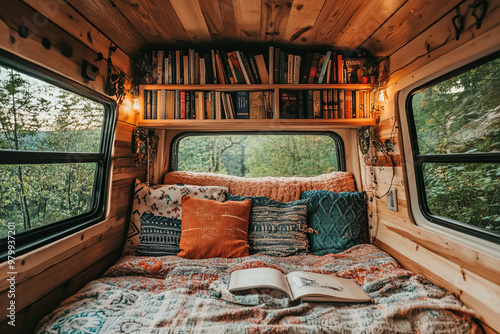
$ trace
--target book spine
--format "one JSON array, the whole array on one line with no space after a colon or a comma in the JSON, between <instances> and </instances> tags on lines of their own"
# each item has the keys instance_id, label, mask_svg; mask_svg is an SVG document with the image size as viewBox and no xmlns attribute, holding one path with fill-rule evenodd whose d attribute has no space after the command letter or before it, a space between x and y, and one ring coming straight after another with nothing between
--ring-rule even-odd
<instances>
[{"instance_id":1,"label":"book spine","mask_svg":"<svg viewBox=\"0 0 500 334\"><path fill-rule=\"evenodd\" d=\"M315 80L316 76L317 67L319 63L320 54L318 53L314 53L310 68L308 77L307 82L309 84L313 84Z\"/></svg>"},{"instance_id":2,"label":"book spine","mask_svg":"<svg viewBox=\"0 0 500 334\"><path fill-rule=\"evenodd\" d=\"M359 107L359 91L355 90L357 91L353 91L352 98L352 116L353 118L357 118L359 117L358 113Z\"/></svg>"},{"instance_id":3,"label":"book spine","mask_svg":"<svg viewBox=\"0 0 500 334\"><path fill-rule=\"evenodd\" d=\"M344 98L345 92L343 89L339 89L339 96L338 100L339 106L339 119L345 119L345 113L344 109L345 105Z\"/></svg>"},{"instance_id":4,"label":"book spine","mask_svg":"<svg viewBox=\"0 0 500 334\"><path fill-rule=\"evenodd\" d=\"M221 51L220 54L222 61L223 68L224 68L226 83L230 83L232 84L236 83L236 79L234 75L233 70L231 67L231 64L228 58L226 53Z\"/></svg>"},{"instance_id":5,"label":"book spine","mask_svg":"<svg viewBox=\"0 0 500 334\"><path fill-rule=\"evenodd\" d=\"M222 119L222 115L221 100L221 93L220 91L216 91L215 94L215 119Z\"/></svg>"},{"instance_id":6,"label":"book spine","mask_svg":"<svg viewBox=\"0 0 500 334\"><path fill-rule=\"evenodd\" d=\"M289 84L293 84L294 76L294 55L290 54L288 54L287 67L288 67L287 78L287 83Z\"/></svg>"},{"instance_id":7,"label":"book spine","mask_svg":"<svg viewBox=\"0 0 500 334\"><path fill-rule=\"evenodd\" d=\"M298 93L298 116L300 119L304 119L305 118L304 111L304 91L300 91L296 92Z\"/></svg>"},{"instance_id":8,"label":"book spine","mask_svg":"<svg viewBox=\"0 0 500 334\"><path fill-rule=\"evenodd\" d=\"M192 118L191 111L191 99L190 94L191 96L191 91L187 91L186 90L184 100L185 98L185 119L190 119ZM182 115L182 109L181 111L181 117ZM182 97L181 98L182 100Z\"/></svg>"},{"instance_id":9,"label":"book spine","mask_svg":"<svg viewBox=\"0 0 500 334\"><path fill-rule=\"evenodd\" d=\"M274 50L274 73L273 82L276 84L281 83L280 80L280 54L281 50L279 48L275 47Z\"/></svg>"},{"instance_id":10,"label":"book spine","mask_svg":"<svg viewBox=\"0 0 500 334\"><path fill-rule=\"evenodd\" d=\"M261 84L267 84L271 83L269 77L264 58L265 57L261 54L254 56L260 78Z\"/></svg>"},{"instance_id":11,"label":"book spine","mask_svg":"<svg viewBox=\"0 0 500 334\"><path fill-rule=\"evenodd\" d=\"M211 108L209 111L211 114L211 119L216 119L215 102L215 91L212 91L211 90L209 99Z\"/></svg>"},{"instance_id":12,"label":"book spine","mask_svg":"<svg viewBox=\"0 0 500 334\"><path fill-rule=\"evenodd\" d=\"M217 49L216 53L215 58L216 59L217 75L219 82L219 83L224 84L226 83L226 77L224 72L224 68L223 66L221 57L219 52Z\"/></svg>"},{"instance_id":13,"label":"book spine","mask_svg":"<svg viewBox=\"0 0 500 334\"><path fill-rule=\"evenodd\" d=\"M339 104L338 91L337 89L333 89L333 117L334 119L338 119L339 117Z\"/></svg>"},{"instance_id":14,"label":"book spine","mask_svg":"<svg viewBox=\"0 0 500 334\"><path fill-rule=\"evenodd\" d=\"M152 108L151 119L157 119L158 103L158 92L157 90L153 90L152 101Z\"/></svg>"},{"instance_id":15,"label":"book spine","mask_svg":"<svg viewBox=\"0 0 500 334\"><path fill-rule=\"evenodd\" d=\"M151 80L153 82L157 82L158 74L158 53L157 51L153 51L152 53L151 62L153 69Z\"/></svg>"},{"instance_id":16,"label":"book spine","mask_svg":"<svg viewBox=\"0 0 500 334\"><path fill-rule=\"evenodd\" d=\"M166 119L166 90L161 90L160 107L160 119Z\"/></svg>"},{"instance_id":17,"label":"book spine","mask_svg":"<svg viewBox=\"0 0 500 334\"><path fill-rule=\"evenodd\" d=\"M321 55L318 64L314 81L314 83L319 83L319 79L321 71L322 68L325 60L325 55Z\"/></svg>"},{"instance_id":18,"label":"book spine","mask_svg":"<svg viewBox=\"0 0 500 334\"><path fill-rule=\"evenodd\" d=\"M241 55L240 51L236 51L237 60L240 66L243 77L245 82L250 85L251 83L249 76L246 69L245 64Z\"/></svg>"},{"instance_id":19,"label":"book spine","mask_svg":"<svg viewBox=\"0 0 500 334\"><path fill-rule=\"evenodd\" d=\"M337 81L339 84L343 84L344 83L343 78L343 65L342 54L338 54L340 55L337 55Z\"/></svg>"},{"instance_id":20,"label":"book spine","mask_svg":"<svg viewBox=\"0 0 500 334\"><path fill-rule=\"evenodd\" d=\"M238 59L235 51L233 51L227 53L228 60L229 66L233 75L235 79L235 84L240 84L244 83L244 80Z\"/></svg>"},{"instance_id":21,"label":"book spine","mask_svg":"<svg viewBox=\"0 0 500 334\"><path fill-rule=\"evenodd\" d=\"M149 92L148 90L144 90L143 93L144 97L143 115L143 119L147 119L149 118L148 116L150 107Z\"/></svg>"},{"instance_id":22,"label":"book spine","mask_svg":"<svg viewBox=\"0 0 500 334\"><path fill-rule=\"evenodd\" d=\"M201 85L205 85L206 83L206 71L205 60L204 58L200 58L199 63L200 63L199 68L200 68L199 77L199 81Z\"/></svg>"},{"instance_id":23,"label":"book spine","mask_svg":"<svg viewBox=\"0 0 500 334\"><path fill-rule=\"evenodd\" d=\"M206 92L206 91L202 93L203 98L204 114L204 119L211 119L211 115L210 96L210 92Z\"/></svg>"},{"instance_id":24,"label":"book spine","mask_svg":"<svg viewBox=\"0 0 500 334\"><path fill-rule=\"evenodd\" d=\"M352 91L348 90L345 90L344 95L344 106L345 118L350 119L352 119Z\"/></svg>"},{"instance_id":25,"label":"book spine","mask_svg":"<svg viewBox=\"0 0 500 334\"><path fill-rule=\"evenodd\" d=\"M301 56L300 55L296 55L294 56L293 67L293 78L292 80L293 84L299 84L300 82L301 71L300 73Z\"/></svg>"},{"instance_id":26,"label":"book spine","mask_svg":"<svg viewBox=\"0 0 500 334\"><path fill-rule=\"evenodd\" d=\"M252 76L254 80L254 84L262 84L262 83L257 66L255 59L253 55L249 55L246 59L249 65Z\"/></svg>"},{"instance_id":27,"label":"book spine","mask_svg":"<svg viewBox=\"0 0 500 334\"><path fill-rule=\"evenodd\" d=\"M186 92L184 91L180 91L180 119L186 119Z\"/></svg>"},{"instance_id":28,"label":"book spine","mask_svg":"<svg viewBox=\"0 0 500 334\"><path fill-rule=\"evenodd\" d=\"M248 91L238 91L236 94L236 118L239 119L248 119L249 117L249 98Z\"/></svg>"},{"instance_id":29,"label":"book spine","mask_svg":"<svg viewBox=\"0 0 500 334\"><path fill-rule=\"evenodd\" d=\"M313 95L313 99L314 99L313 103L314 107L314 113L313 117L314 119L321 118L321 91L319 90L314 90Z\"/></svg>"},{"instance_id":30,"label":"book spine","mask_svg":"<svg viewBox=\"0 0 500 334\"><path fill-rule=\"evenodd\" d=\"M328 106L327 108L328 112L328 116L327 118L331 119L335 118L333 116L333 89L328 89L328 100L327 102Z\"/></svg>"},{"instance_id":31,"label":"book spine","mask_svg":"<svg viewBox=\"0 0 500 334\"><path fill-rule=\"evenodd\" d=\"M326 84L330 84L331 83L330 79L331 81L331 69L332 61L331 58L328 62L327 69L325 77Z\"/></svg>"},{"instance_id":32,"label":"book spine","mask_svg":"<svg viewBox=\"0 0 500 334\"><path fill-rule=\"evenodd\" d=\"M279 82L280 84L284 84L287 83L287 69L288 71L287 64L287 57L285 52L284 51L280 51L279 58L280 69L279 70Z\"/></svg>"},{"instance_id":33,"label":"book spine","mask_svg":"<svg viewBox=\"0 0 500 334\"><path fill-rule=\"evenodd\" d=\"M183 58L183 68L184 72L183 77L183 84L184 84L188 85L190 82L190 71L189 57L188 55L184 55Z\"/></svg>"},{"instance_id":34,"label":"book spine","mask_svg":"<svg viewBox=\"0 0 500 334\"><path fill-rule=\"evenodd\" d=\"M189 84L196 84L195 77L196 77L195 74L197 73L196 69L197 65L195 51L194 49L189 49Z\"/></svg>"},{"instance_id":35,"label":"book spine","mask_svg":"<svg viewBox=\"0 0 500 334\"><path fill-rule=\"evenodd\" d=\"M322 97L322 101L321 107L322 115L319 116L322 118L328 118L328 91L329 90L325 89L321 91Z\"/></svg>"},{"instance_id":36,"label":"book spine","mask_svg":"<svg viewBox=\"0 0 500 334\"><path fill-rule=\"evenodd\" d=\"M164 70L163 65L164 67L164 52L165 51L161 50L157 52L158 61L157 59L157 84L163 84Z\"/></svg>"},{"instance_id":37,"label":"book spine","mask_svg":"<svg viewBox=\"0 0 500 334\"><path fill-rule=\"evenodd\" d=\"M275 47L271 46L269 48L269 60L268 64L269 84L273 84L274 82L274 48Z\"/></svg>"},{"instance_id":38,"label":"book spine","mask_svg":"<svg viewBox=\"0 0 500 334\"><path fill-rule=\"evenodd\" d=\"M217 84L221 81L218 78L217 68L217 64L216 60L215 51L213 48L211 51L211 59L213 74L213 84Z\"/></svg>"},{"instance_id":39,"label":"book spine","mask_svg":"<svg viewBox=\"0 0 500 334\"><path fill-rule=\"evenodd\" d=\"M331 51L327 51L325 58L322 65L320 74L318 79L318 83L321 84L323 83L327 70L331 55Z\"/></svg>"},{"instance_id":40,"label":"book spine","mask_svg":"<svg viewBox=\"0 0 500 334\"><path fill-rule=\"evenodd\" d=\"M181 59L180 50L176 50L175 53L175 79L176 77L175 83L177 84L181 84Z\"/></svg>"}]
</instances>

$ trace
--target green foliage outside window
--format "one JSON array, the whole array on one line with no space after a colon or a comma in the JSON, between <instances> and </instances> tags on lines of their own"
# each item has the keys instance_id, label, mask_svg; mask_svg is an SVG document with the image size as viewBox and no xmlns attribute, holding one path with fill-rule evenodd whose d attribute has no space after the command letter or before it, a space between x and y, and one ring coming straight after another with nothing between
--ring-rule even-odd
<instances>
[{"instance_id":1,"label":"green foliage outside window","mask_svg":"<svg viewBox=\"0 0 500 334\"><path fill-rule=\"evenodd\" d=\"M34 151L99 153L100 149L101 130L104 117L104 105L23 74L15 70L0 66L0 150L25 151ZM2 192L0 199L0 238L7 236L7 224L14 222L16 226L16 234L88 212L92 209L95 174L97 169L97 163L81 163L75 158L63 164L36 164L18 165L8 164L8 158L0 166L0 188Z\"/></svg>"},{"instance_id":2,"label":"green foliage outside window","mask_svg":"<svg viewBox=\"0 0 500 334\"><path fill-rule=\"evenodd\" d=\"M255 177L274 176L278 177L291 176L314 176L339 170L336 143L334 139L328 135L306 134L297 135L285 134L275 135L253 134L251 135L210 135L185 137L180 140L178 150L178 170L184 171L208 172L233 175L244 177Z\"/></svg>"},{"instance_id":3,"label":"green foliage outside window","mask_svg":"<svg viewBox=\"0 0 500 334\"><path fill-rule=\"evenodd\" d=\"M445 81L429 87L413 95L411 101L420 155L434 155L487 153L500 154L500 57ZM500 234L500 164L496 163L457 163L429 162L423 163L423 176L427 206L432 214L453 219L489 231Z\"/></svg>"}]
</instances>

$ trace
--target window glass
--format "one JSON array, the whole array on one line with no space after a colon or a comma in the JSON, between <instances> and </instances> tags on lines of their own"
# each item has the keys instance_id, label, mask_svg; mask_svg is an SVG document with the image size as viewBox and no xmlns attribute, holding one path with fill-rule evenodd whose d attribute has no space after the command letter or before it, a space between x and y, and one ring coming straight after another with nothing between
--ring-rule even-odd
<instances>
[{"instance_id":1,"label":"window glass","mask_svg":"<svg viewBox=\"0 0 500 334\"><path fill-rule=\"evenodd\" d=\"M66 152L99 152L99 147L104 114L104 106L94 101L9 68L0 65L0 149L7 150L49 151Z\"/></svg>"},{"instance_id":2,"label":"window glass","mask_svg":"<svg viewBox=\"0 0 500 334\"><path fill-rule=\"evenodd\" d=\"M177 165L173 168L182 171L207 172L232 175L244 177L257 177L272 176L276 177L293 176L314 176L340 170L340 163L339 150L339 140L332 136L323 134L255 134L234 135L223 134L195 135L183 137L178 143L177 158Z\"/></svg>"},{"instance_id":3,"label":"window glass","mask_svg":"<svg viewBox=\"0 0 500 334\"><path fill-rule=\"evenodd\" d=\"M439 154L485 152L500 152L500 57L494 60L427 88L413 95L412 100L412 108L418 142L419 154Z\"/></svg>"},{"instance_id":4,"label":"window glass","mask_svg":"<svg viewBox=\"0 0 500 334\"><path fill-rule=\"evenodd\" d=\"M420 182L417 186L420 194L419 200L422 211L432 221L450 226L471 226L471 233L483 236L500 235L500 57L489 61L482 60L453 76L419 90L410 97L409 105L411 112L409 119L413 134L413 151L416 175ZM478 230L490 233L481 234ZM499 237L493 237L497 242Z\"/></svg>"},{"instance_id":5,"label":"window glass","mask_svg":"<svg viewBox=\"0 0 500 334\"><path fill-rule=\"evenodd\" d=\"M17 234L71 217L87 213L93 208L93 194L96 169L96 163L73 163L71 164L44 164L22 165L0 165L0 184L3 191L0 203L0 238L6 237L8 233L8 224L15 223Z\"/></svg>"},{"instance_id":6,"label":"window glass","mask_svg":"<svg viewBox=\"0 0 500 334\"><path fill-rule=\"evenodd\" d=\"M14 231L16 238L16 253L20 254L94 223L100 220L104 212L107 183L106 176L109 165L113 121L112 104L94 93L62 79L43 76L29 67L21 66L3 58L0 67L0 187L2 194L0 198L0 249L6 250L7 235ZM0 258L6 255L0 250ZM48 79L43 81L37 77Z\"/></svg>"}]
</instances>

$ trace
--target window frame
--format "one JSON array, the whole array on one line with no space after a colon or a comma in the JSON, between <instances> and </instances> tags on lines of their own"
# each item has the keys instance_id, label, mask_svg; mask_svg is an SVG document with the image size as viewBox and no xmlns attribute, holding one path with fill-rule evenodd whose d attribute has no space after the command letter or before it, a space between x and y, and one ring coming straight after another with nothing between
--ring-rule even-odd
<instances>
[{"instance_id":1,"label":"window frame","mask_svg":"<svg viewBox=\"0 0 500 334\"><path fill-rule=\"evenodd\" d=\"M178 134L172 139L170 147L169 166L169 171L178 171L178 154L179 142L184 138L192 136L230 135L325 135L331 137L336 144L336 151L338 162L338 170L346 172L346 163L344 142L341 136L337 133L333 131L226 131L222 132L206 131L208 132L200 131L195 132L182 132Z\"/></svg>"},{"instance_id":2,"label":"window frame","mask_svg":"<svg viewBox=\"0 0 500 334\"><path fill-rule=\"evenodd\" d=\"M13 69L19 72L78 95L103 105L104 112L99 149L98 153L69 152L0 150L0 165L26 165L84 163L96 163L96 169L93 187L93 203L89 212L58 221L27 231L20 232L15 234L15 254L18 256L38 248L93 225L104 220L107 210L107 199L111 167L113 142L116 125L116 102L112 99L101 94L85 86L47 69L0 49L0 65ZM0 261L4 262L8 258L7 254L8 236L0 239Z\"/></svg>"},{"instance_id":3,"label":"window frame","mask_svg":"<svg viewBox=\"0 0 500 334\"><path fill-rule=\"evenodd\" d=\"M404 110L409 139L415 183L417 194L418 207L421 214L428 222L497 244L500 244L500 235L450 218L432 214L428 206L423 175L423 163L500 163L500 153L464 153L442 154L419 154L418 135L413 115L412 103L412 99L415 94L435 85L455 77L472 69L500 57L500 51L496 51L445 73L425 82L410 90L404 98Z\"/></svg>"}]
</instances>

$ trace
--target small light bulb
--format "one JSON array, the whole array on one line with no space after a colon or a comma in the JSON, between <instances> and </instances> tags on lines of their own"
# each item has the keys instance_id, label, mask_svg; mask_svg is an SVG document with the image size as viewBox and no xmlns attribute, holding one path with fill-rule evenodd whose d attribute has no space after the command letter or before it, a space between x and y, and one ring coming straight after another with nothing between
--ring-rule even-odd
<instances>
[{"instance_id":1,"label":"small light bulb","mask_svg":"<svg viewBox=\"0 0 500 334\"><path fill-rule=\"evenodd\" d=\"M384 102L385 100L384 92L382 91L380 91L379 96L379 101Z\"/></svg>"},{"instance_id":2,"label":"small light bulb","mask_svg":"<svg viewBox=\"0 0 500 334\"><path fill-rule=\"evenodd\" d=\"M133 110L137 110L136 111L140 110L140 103L138 98L134 98L133 101Z\"/></svg>"}]
</instances>

